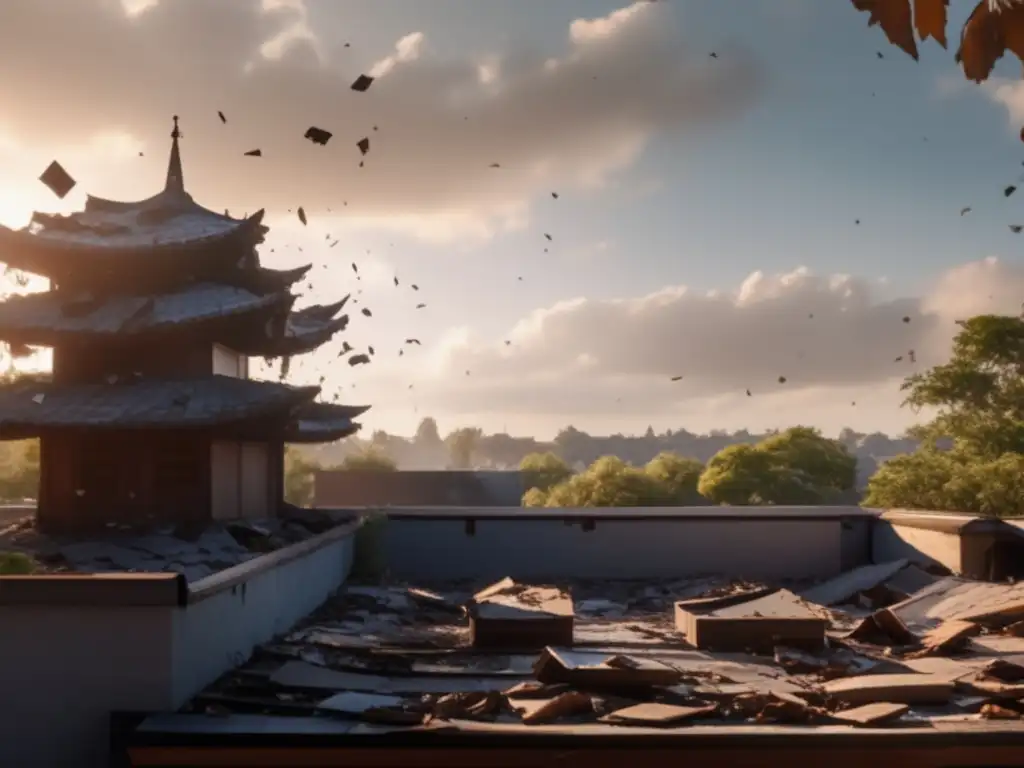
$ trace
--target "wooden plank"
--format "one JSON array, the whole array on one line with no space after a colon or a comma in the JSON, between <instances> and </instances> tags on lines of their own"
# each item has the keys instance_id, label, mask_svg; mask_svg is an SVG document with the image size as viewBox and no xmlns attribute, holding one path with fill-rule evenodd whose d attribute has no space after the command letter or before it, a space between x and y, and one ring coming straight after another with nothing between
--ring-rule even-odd
<instances>
[{"instance_id":1,"label":"wooden plank","mask_svg":"<svg viewBox=\"0 0 1024 768\"><path fill-rule=\"evenodd\" d=\"M883 702L913 705L939 705L947 703L952 695L955 684L947 679L935 676L916 674L881 674L860 676L838 679L824 683L823 690L828 696L845 703L857 705Z\"/></svg>"},{"instance_id":2,"label":"wooden plank","mask_svg":"<svg viewBox=\"0 0 1024 768\"><path fill-rule=\"evenodd\" d=\"M875 702L832 714L835 719L865 726L872 725L879 725L897 720L910 710L910 706L904 703L884 702Z\"/></svg>"}]
</instances>

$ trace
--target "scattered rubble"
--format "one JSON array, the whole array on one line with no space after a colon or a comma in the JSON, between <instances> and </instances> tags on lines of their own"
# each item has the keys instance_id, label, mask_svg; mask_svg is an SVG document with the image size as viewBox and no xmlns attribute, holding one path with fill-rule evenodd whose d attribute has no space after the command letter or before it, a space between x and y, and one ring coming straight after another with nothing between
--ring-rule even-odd
<instances>
[{"instance_id":1,"label":"scattered rubble","mask_svg":"<svg viewBox=\"0 0 1024 768\"><path fill-rule=\"evenodd\" d=\"M1024 592L1018 586L936 577L903 562L875 565L805 589L704 579L657 584L622 582L526 585L507 579L485 588L466 583L435 585L430 589L397 585L351 585L296 630L259 650L249 662L220 680L186 707L186 712L256 716L339 718L395 728L501 729L546 726L674 729L719 724L764 724L861 728L940 727L943 723L1000 720L1000 727L1024 728L1024 638L1003 631L1024 620ZM900 586L912 583L923 585L915 594L902 595Z\"/></svg>"},{"instance_id":2,"label":"scattered rubble","mask_svg":"<svg viewBox=\"0 0 1024 768\"><path fill-rule=\"evenodd\" d=\"M113 525L106 536L79 540L47 536L36 531L31 515L0 529L0 552L24 553L36 563L35 573L179 572L192 582L273 551L309 539L347 520L333 514L295 508L284 516L260 521L235 521L192 529L182 526L166 526L148 530Z\"/></svg>"}]
</instances>

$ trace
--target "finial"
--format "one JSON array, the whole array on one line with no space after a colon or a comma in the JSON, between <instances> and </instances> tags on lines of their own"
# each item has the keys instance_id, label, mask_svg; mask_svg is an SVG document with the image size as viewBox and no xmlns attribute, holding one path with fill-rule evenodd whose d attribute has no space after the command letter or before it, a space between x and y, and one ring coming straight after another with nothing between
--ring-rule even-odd
<instances>
[{"instance_id":1,"label":"finial","mask_svg":"<svg viewBox=\"0 0 1024 768\"><path fill-rule=\"evenodd\" d=\"M173 115L173 120L174 126L171 135L172 143L165 186L165 192L173 192L181 195L185 194L181 159L178 141L181 136L178 123L179 119L177 115Z\"/></svg>"},{"instance_id":2,"label":"finial","mask_svg":"<svg viewBox=\"0 0 1024 768\"><path fill-rule=\"evenodd\" d=\"M174 127L170 138L176 139L181 138L181 134L179 128L179 116L174 114L173 119Z\"/></svg>"}]
</instances>

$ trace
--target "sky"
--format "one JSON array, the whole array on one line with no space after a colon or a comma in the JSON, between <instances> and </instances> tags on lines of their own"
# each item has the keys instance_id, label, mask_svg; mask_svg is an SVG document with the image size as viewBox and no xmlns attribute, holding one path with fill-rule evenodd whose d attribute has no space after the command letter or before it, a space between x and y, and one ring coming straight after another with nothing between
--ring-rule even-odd
<instances>
[{"instance_id":1,"label":"sky","mask_svg":"<svg viewBox=\"0 0 1024 768\"><path fill-rule=\"evenodd\" d=\"M951 52L927 41L917 63L891 45L850 3L813 0L662 0L655 2L487 0L3 0L0 14L0 224L23 227L34 210L67 213L81 208L86 193L121 200L147 198L164 183L172 115L180 115L186 186L198 203L239 216L263 208L271 230L260 254L266 267L316 265L299 304L329 302L351 292L355 300L349 329L317 353L292 361L289 382L323 384L325 399L371 405L364 428L411 435L421 417L434 416L443 432L467 425L548 439L567 424L597 434L685 428L693 431L782 428L797 424L898 434L920 416L900 407L902 378L947 359L957 319L984 312L1019 313L1024 293L1021 239L1008 226L1024 222L1023 197L1003 193L1022 178L1024 95L1019 66L1005 61L982 87L964 81ZM80 183L62 202L37 180L54 158ZM373 363L353 368L338 356L343 338L360 351L374 347ZM302 139L310 125L335 133L326 147ZM950 30L957 30L974 3L953 1ZM377 78L365 94L348 88L364 72ZM366 136L372 144L364 159L355 143Z\"/></svg>"}]
</instances>

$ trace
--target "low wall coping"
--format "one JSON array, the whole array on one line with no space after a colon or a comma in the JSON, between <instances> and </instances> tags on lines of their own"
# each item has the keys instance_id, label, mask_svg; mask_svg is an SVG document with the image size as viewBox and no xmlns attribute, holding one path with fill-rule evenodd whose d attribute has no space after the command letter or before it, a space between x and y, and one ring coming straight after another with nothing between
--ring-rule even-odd
<instances>
[{"instance_id":1,"label":"low wall coping","mask_svg":"<svg viewBox=\"0 0 1024 768\"><path fill-rule=\"evenodd\" d=\"M0 576L0 606L19 605L81 607L135 607L148 606L185 607L242 584L262 574L317 551L353 534L363 523L363 518L342 524L308 539L259 556L191 583L182 574L173 572L85 573Z\"/></svg>"}]
</instances>

